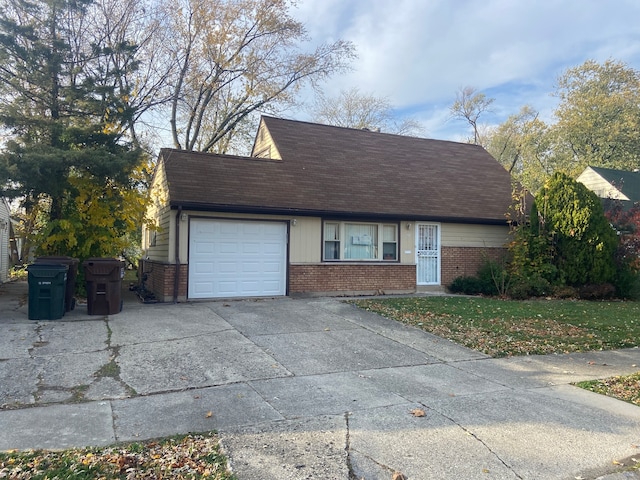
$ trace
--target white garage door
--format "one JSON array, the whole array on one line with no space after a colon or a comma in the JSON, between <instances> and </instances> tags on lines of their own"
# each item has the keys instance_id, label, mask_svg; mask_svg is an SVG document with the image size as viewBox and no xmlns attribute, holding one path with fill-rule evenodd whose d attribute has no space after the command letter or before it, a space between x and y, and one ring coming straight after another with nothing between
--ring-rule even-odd
<instances>
[{"instance_id":1,"label":"white garage door","mask_svg":"<svg viewBox=\"0 0 640 480\"><path fill-rule=\"evenodd\" d=\"M199 219L192 219L190 223L189 270L188 298L209 298L286 295L286 224L281 222L269 222Z\"/></svg>"}]
</instances>

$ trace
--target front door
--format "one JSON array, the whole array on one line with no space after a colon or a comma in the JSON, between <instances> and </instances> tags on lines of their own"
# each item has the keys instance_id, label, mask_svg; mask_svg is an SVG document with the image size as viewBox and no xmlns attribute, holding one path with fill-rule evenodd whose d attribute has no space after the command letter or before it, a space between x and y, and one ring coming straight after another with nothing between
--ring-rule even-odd
<instances>
[{"instance_id":1,"label":"front door","mask_svg":"<svg viewBox=\"0 0 640 480\"><path fill-rule=\"evenodd\" d=\"M440 228L439 224L417 224L416 254L417 274L417 285L440 285Z\"/></svg>"}]
</instances>

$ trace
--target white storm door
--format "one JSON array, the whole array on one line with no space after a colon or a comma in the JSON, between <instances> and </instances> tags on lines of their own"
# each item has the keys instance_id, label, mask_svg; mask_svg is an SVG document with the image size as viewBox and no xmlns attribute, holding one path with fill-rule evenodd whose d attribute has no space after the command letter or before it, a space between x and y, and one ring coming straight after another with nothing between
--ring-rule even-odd
<instances>
[{"instance_id":1,"label":"white storm door","mask_svg":"<svg viewBox=\"0 0 640 480\"><path fill-rule=\"evenodd\" d=\"M192 219L190 223L189 274L188 298L212 298L262 296L280 296L286 294L286 266L287 228L284 222L275 222L199 219Z\"/></svg>"},{"instance_id":2,"label":"white storm door","mask_svg":"<svg viewBox=\"0 0 640 480\"><path fill-rule=\"evenodd\" d=\"M416 254L417 276L417 285L440 285L440 224L417 224Z\"/></svg>"}]
</instances>

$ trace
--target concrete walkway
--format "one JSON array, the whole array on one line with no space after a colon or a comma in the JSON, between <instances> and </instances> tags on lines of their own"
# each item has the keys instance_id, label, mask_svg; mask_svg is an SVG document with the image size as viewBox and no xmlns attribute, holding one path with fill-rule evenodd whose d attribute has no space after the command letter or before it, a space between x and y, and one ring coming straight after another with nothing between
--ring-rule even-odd
<instances>
[{"instance_id":1,"label":"concrete walkway","mask_svg":"<svg viewBox=\"0 0 640 480\"><path fill-rule=\"evenodd\" d=\"M572 382L640 371L640 349L578 354L493 359L432 335L358 309L335 298L243 300L172 304L142 304L128 291L122 313L106 316L89 316L84 304L55 321L28 321L27 284L22 282L0 285L0 450L104 445L190 432L218 430L234 471L240 480L335 479L391 479L394 472L401 472L409 479L547 479L640 478L637 473L613 473L616 464L640 460L640 408L571 386Z\"/></svg>"}]
</instances>

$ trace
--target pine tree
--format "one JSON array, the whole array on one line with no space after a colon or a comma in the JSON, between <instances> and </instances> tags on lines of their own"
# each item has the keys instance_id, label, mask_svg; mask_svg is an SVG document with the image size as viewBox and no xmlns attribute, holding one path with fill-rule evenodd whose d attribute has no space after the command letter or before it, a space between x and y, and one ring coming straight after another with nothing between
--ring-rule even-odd
<instances>
[{"instance_id":1,"label":"pine tree","mask_svg":"<svg viewBox=\"0 0 640 480\"><path fill-rule=\"evenodd\" d=\"M126 190L135 190L137 186L130 173L141 164L142 151L126 140L125 132L132 113L126 108L126 97L132 93L118 88L118 77L126 72L104 67L110 63L104 60L117 48L121 54L135 56L135 46L126 42L113 46L102 43L82 21L91 3L87 0L6 0L0 8L0 123L10 136L0 157L0 188L5 196L21 198L28 218L40 218L41 233L55 237L64 226L72 204L81 194L79 186L88 182L94 185L110 185ZM92 226L89 218L81 227L90 231ZM69 251L49 251L48 253L69 254ZM127 68L135 68L135 62L129 62ZM119 215L114 204L112 214Z\"/></svg>"}]
</instances>

